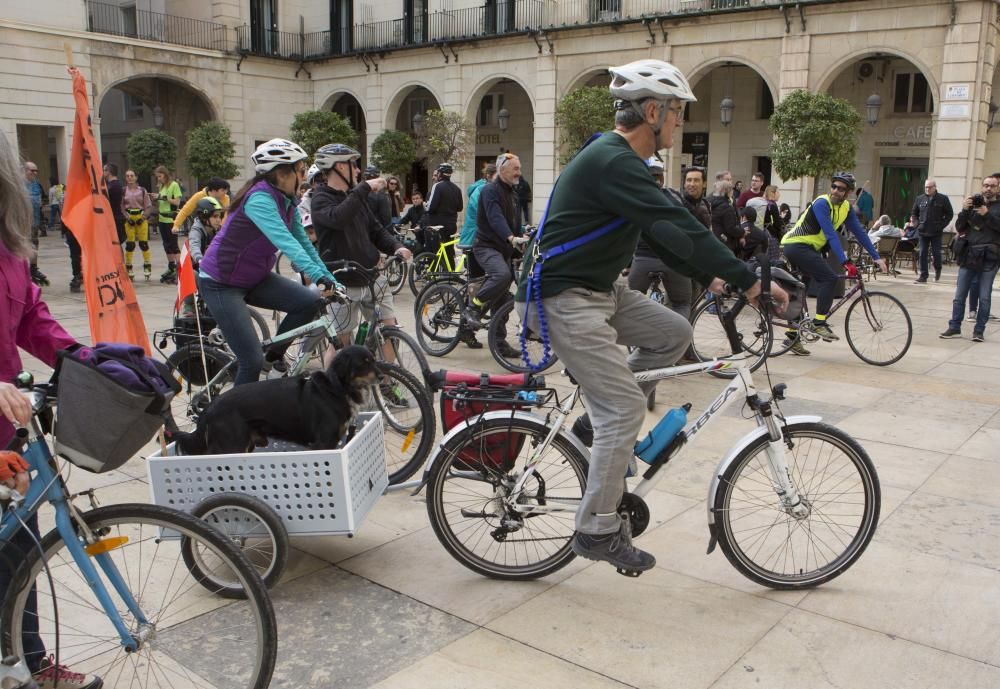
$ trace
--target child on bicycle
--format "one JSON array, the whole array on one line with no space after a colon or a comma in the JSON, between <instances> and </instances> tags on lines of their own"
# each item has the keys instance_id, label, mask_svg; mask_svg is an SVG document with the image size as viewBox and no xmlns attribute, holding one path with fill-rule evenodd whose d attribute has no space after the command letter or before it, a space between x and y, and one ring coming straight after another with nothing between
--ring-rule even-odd
<instances>
[{"instance_id":1,"label":"child on bicycle","mask_svg":"<svg viewBox=\"0 0 1000 689\"><path fill-rule=\"evenodd\" d=\"M23 368L18 347L50 366L55 366L57 351L76 346L76 340L54 320L41 297L41 290L31 281L29 258L34 254L30 243L31 207L23 190L19 163L5 135L0 131L0 450L6 449L14 435L14 425L25 426L31 421L32 412L28 399L11 383ZM66 689L94 689L102 684L102 678L71 672L64 666L55 666L53 657L48 655L38 632L37 619L30 626L26 619L23 643L27 663L41 689L49 689L57 685ZM0 546L0 600L5 598L7 589L24 552L35 547L35 539L40 537L35 516L26 522L34 537L22 528L11 541ZM3 464L9 475L5 483L23 494L29 480L23 464L8 456ZM37 600L32 592L25 613L37 616Z\"/></svg>"}]
</instances>

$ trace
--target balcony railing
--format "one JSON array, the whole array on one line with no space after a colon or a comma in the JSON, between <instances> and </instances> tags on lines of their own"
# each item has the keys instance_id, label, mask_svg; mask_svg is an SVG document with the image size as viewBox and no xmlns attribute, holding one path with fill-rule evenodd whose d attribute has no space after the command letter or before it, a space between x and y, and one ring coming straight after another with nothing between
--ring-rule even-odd
<instances>
[{"instance_id":1,"label":"balcony railing","mask_svg":"<svg viewBox=\"0 0 1000 689\"><path fill-rule=\"evenodd\" d=\"M218 23L140 10L133 6L123 6L86 0L88 30L93 32L192 47L225 51L231 48L227 26Z\"/></svg>"},{"instance_id":2,"label":"balcony railing","mask_svg":"<svg viewBox=\"0 0 1000 689\"><path fill-rule=\"evenodd\" d=\"M313 33L288 33L252 26L243 26L236 29L236 48L240 53L292 60L313 60L369 52L374 52L515 34L632 22L652 18L665 18L800 5L821 4L846 0L507 0L487 5L451 11L439 11L407 18L364 23ZM92 28L122 35L136 35L112 30ZM111 5L101 5L122 12L121 8ZM114 28L113 22L105 21L105 25ZM88 6L100 5L89 1Z\"/></svg>"}]
</instances>

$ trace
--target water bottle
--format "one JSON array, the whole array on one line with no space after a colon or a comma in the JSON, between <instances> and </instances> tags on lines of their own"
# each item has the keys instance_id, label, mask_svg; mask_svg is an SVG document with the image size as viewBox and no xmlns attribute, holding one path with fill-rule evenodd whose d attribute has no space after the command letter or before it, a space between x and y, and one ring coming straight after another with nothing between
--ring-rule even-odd
<instances>
[{"instance_id":1,"label":"water bottle","mask_svg":"<svg viewBox=\"0 0 1000 689\"><path fill-rule=\"evenodd\" d=\"M687 423L687 413L692 405L688 403L680 407L676 408L667 413L642 441L637 442L634 448L634 454L648 464L652 464L656 458L671 442Z\"/></svg>"},{"instance_id":2,"label":"water bottle","mask_svg":"<svg viewBox=\"0 0 1000 689\"><path fill-rule=\"evenodd\" d=\"M367 338L368 332L369 327L367 322L362 322L359 326L356 335L355 340L355 344L360 345L364 345Z\"/></svg>"},{"instance_id":3,"label":"water bottle","mask_svg":"<svg viewBox=\"0 0 1000 689\"><path fill-rule=\"evenodd\" d=\"M532 390L522 390L517 393L517 399L530 403L537 403L537 395L536 391Z\"/></svg>"}]
</instances>

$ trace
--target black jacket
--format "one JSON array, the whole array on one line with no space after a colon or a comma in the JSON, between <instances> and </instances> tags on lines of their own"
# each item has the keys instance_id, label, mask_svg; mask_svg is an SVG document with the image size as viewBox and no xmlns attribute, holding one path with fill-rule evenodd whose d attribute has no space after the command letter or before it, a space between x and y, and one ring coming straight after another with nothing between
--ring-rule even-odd
<instances>
[{"instance_id":1,"label":"black jacket","mask_svg":"<svg viewBox=\"0 0 1000 689\"><path fill-rule=\"evenodd\" d=\"M973 209L960 211L956 220L956 229L964 238L968 246L974 246L980 244L995 244L1000 250L1000 198L989 204L986 216L981 216Z\"/></svg>"},{"instance_id":2,"label":"black jacket","mask_svg":"<svg viewBox=\"0 0 1000 689\"><path fill-rule=\"evenodd\" d=\"M400 217L400 224L409 224L414 229L423 225L426 213L424 208L423 203L411 205L409 209Z\"/></svg>"},{"instance_id":3,"label":"black jacket","mask_svg":"<svg viewBox=\"0 0 1000 689\"><path fill-rule=\"evenodd\" d=\"M476 223L477 227L473 248L488 247L497 250L507 259L513 254L513 248L508 238L512 235L520 235L522 217L520 200L514 188L501 180L498 175L494 181L483 186L479 194Z\"/></svg>"},{"instance_id":4,"label":"black jacket","mask_svg":"<svg viewBox=\"0 0 1000 689\"><path fill-rule=\"evenodd\" d=\"M706 228L711 229L712 225L712 210L704 196L696 200L689 195L685 193L682 196L684 205Z\"/></svg>"},{"instance_id":5,"label":"black jacket","mask_svg":"<svg viewBox=\"0 0 1000 689\"><path fill-rule=\"evenodd\" d=\"M672 188L663 188L662 192L667 199L675 205L682 205L707 228L711 228L711 212L704 198L696 201ZM635 255L639 257L654 258L660 260L660 256L645 242L640 238L636 246Z\"/></svg>"},{"instance_id":6,"label":"black jacket","mask_svg":"<svg viewBox=\"0 0 1000 689\"><path fill-rule=\"evenodd\" d=\"M945 194L937 193L932 196L924 194L917 197L911 212L911 217L917 218L918 233L923 236L935 236L941 234L955 216L949 199Z\"/></svg>"},{"instance_id":7,"label":"black jacket","mask_svg":"<svg viewBox=\"0 0 1000 689\"><path fill-rule=\"evenodd\" d=\"M313 225L317 238L317 249L322 260L326 262L338 260L353 260L367 268L374 268L380 260L380 252L391 255L402 246L385 227L380 225L371 212L367 202L370 190L369 184L363 182L347 193L322 184L313 191L311 210ZM367 283L360 275L342 274L337 277L344 284L350 286L363 286Z\"/></svg>"},{"instance_id":8,"label":"black jacket","mask_svg":"<svg viewBox=\"0 0 1000 689\"><path fill-rule=\"evenodd\" d=\"M708 203L711 209L712 231L729 249L736 253L739 246L738 241L743 235L736 210L727 196L708 196Z\"/></svg>"},{"instance_id":9,"label":"black jacket","mask_svg":"<svg viewBox=\"0 0 1000 689\"><path fill-rule=\"evenodd\" d=\"M442 234L446 236L452 236L457 230L457 214L463 210L463 196L460 188L447 178L438 182L433 186L426 204L427 212L424 222L425 226L440 225L444 227Z\"/></svg>"},{"instance_id":10,"label":"black jacket","mask_svg":"<svg viewBox=\"0 0 1000 689\"><path fill-rule=\"evenodd\" d=\"M391 203L389 197L383 190L379 192L371 192L368 196L368 205L377 221L384 227L390 225L392 221Z\"/></svg>"}]
</instances>

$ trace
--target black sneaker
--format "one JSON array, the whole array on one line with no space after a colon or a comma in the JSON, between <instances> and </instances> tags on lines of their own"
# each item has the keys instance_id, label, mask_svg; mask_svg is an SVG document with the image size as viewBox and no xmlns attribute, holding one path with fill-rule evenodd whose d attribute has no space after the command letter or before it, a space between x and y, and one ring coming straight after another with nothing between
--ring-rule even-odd
<instances>
[{"instance_id":1,"label":"black sneaker","mask_svg":"<svg viewBox=\"0 0 1000 689\"><path fill-rule=\"evenodd\" d=\"M961 330L949 327L946 331L942 332L939 336L940 339L949 339L961 337Z\"/></svg>"},{"instance_id":2,"label":"black sneaker","mask_svg":"<svg viewBox=\"0 0 1000 689\"><path fill-rule=\"evenodd\" d=\"M82 290L82 278L74 277L69 284L69 288L71 293L80 293Z\"/></svg>"},{"instance_id":3,"label":"black sneaker","mask_svg":"<svg viewBox=\"0 0 1000 689\"><path fill-rule=\"evenodd\" d=\"M582 416L578 417L572 426L571 431L586 447L591 448L593 441L593 427L590 421L588 413L584 413Z\"/></svg>"},{"instance_id":4,"label":"black sneaker","mask_svg":"<svg viewBox=\"0 0 1000 689\"><path fill-rule=\"evenodd\" d=\"M482 320L482 314L480 310L473 306L465 308L462 314L463 318L466 322L466 324L472 328L477 329L484 327Z\"/></svg>"},{"instance_id":5,"label":"black sneaker","mask_svg":"<svg viewBox=\"0 0 1000 689\"><path fill-rule=\"evenodd\" d=\"M462 342L471 349L482 349L484 345L477 340L474 332L467 329L463 329L460 335L460 341Z\"/></svg>"},{"instance_id":6,"label":"black sneaker","mask_svg":"<svg viewBox=\"0 0 1000 689\"><path fill-rule=\"evenodd\" d=\"M977 332L973 334L972 339L973 342L984 342L984 333L981 333Z\"/></svg>"},{"instance_id":7,"label":"black sneaker","mask_svg":"<svg viewBox=\"0 0 1000 689\"><path fill-rule=\"evenodd\" d=\"M915 280L914 279L914 284L924 284L928 282L928 278L926 277L920 277Z\"/></svg>"},{"instance_id":8,"label":"black sneaker","mask_svg":"<svg viewBox=\"0 0 1000 689\"><path fill-rule=\"evenodd\" d=\"M624 534L623 529L611 534L594 535L577 532L572 542L572 548L575 554L590 560L608 562L617 568L620 573L630 576L637 576L642 572L652 568L657 564L654 556L636 547L632 544L630 536Z\"/></svg>"},{"instance_id":9,"label":"black sneaker","mask_svg":"<svg viewBox=\"0 0 1000 689\"><path fill-rule=\"evenodd\" d=\"M941 268L936 268L935 271L935 280L936 282L940 281L941 274L942 270Z\"/></svg>"}]
</instances>

